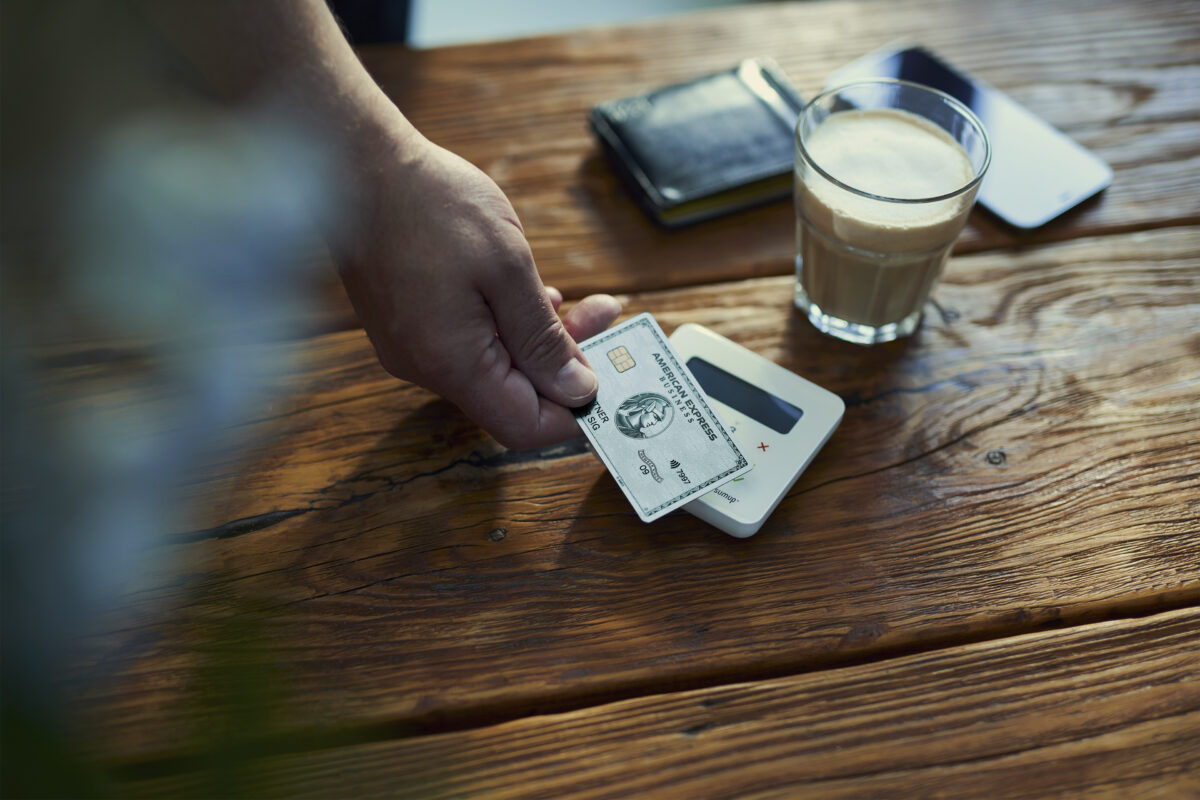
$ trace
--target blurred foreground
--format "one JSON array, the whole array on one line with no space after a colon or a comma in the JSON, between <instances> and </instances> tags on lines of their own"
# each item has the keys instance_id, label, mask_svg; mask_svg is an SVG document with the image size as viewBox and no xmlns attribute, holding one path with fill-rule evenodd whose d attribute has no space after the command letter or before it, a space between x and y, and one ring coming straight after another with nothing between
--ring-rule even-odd
<instances>
[{"instance_id":1,"label":"blurred foreground","mask_svg":"<svg viewBox=\"0 0 1200 800\"><path fill-rule=\"evenodd\" d=\"M147 571L168 569L154 544L188 525L176 492L224 430L265 401L265 379L283 366L254 344L289 337L308 300L308 281L296 257L329 216L336 175L330 146L318 126L263 97L247 108L232 109L212 101L136 10L128 4L7 2L2 6L3 156L0 392L2 435L2 688L3 796L81 796L110 794L103 775L74 757L66 745L72 684L103 679L97 670L79 670L80 646L123 595L136 590ZM210 642L214 696L213 741L236 742L257 728L252 719L266 712L268 676L236 666L237 630L224 642Z\"/></svg>"}]
</instances>

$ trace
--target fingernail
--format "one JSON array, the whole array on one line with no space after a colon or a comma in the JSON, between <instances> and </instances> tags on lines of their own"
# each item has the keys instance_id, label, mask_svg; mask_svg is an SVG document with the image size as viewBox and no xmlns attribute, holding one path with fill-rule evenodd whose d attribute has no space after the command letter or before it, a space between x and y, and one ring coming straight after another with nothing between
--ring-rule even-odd
<instances>
[{"instance_id":1,"label":"fingernail","mask_svg":"<svg viewBox=\"0 0 1200 800\"><path fill-rule=\"evenodd\" d=\"M597 388L597 378L591 370L576 359L572 358L557 373L555 381L556 388L569 399L581 401L592 394Z\"/></svg>"}]
</instances>

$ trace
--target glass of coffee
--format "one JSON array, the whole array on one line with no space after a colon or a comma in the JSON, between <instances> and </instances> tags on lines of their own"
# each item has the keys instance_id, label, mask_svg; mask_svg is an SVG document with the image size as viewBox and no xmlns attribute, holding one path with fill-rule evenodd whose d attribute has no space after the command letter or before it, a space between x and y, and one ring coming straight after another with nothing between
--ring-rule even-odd
<instances>
[{"instance_id":1,"label":"glass of coffee","mask_svg":"<svg viewBox=\"0 0 1200 800\"><path fill-rule=\"evenodd\" d=\"M805 106L797 123L795 167L796 255L796 304L819 330L836 337L864 344L888 341L911 334L920 322L922 309L967 218L990 160L990 144L982 124L969 108L943 92L909 82L883 79L853 83L822 93Z\"/></svg>"}]
</instances>

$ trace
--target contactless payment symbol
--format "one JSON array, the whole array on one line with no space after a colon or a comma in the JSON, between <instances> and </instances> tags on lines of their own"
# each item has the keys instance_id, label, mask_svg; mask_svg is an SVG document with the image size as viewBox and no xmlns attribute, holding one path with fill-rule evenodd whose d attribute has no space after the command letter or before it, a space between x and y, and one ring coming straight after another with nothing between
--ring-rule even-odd
<instances>
[{"instance_id":1,"label":"contactless payment symbol","mask_svg":"<svg viewBox=\"0 0 1200 800\"><path fill-rule=\"evenodd\" d=\"M655 436L665 430L673 420L674 408L666 398L654 393L638 393L628 398L620 404L615 413L615 425L622 434L631 438L649 438Z\"/></svg>"},{"instance_id":2,"label":"contactless payment symbol","mask_svg":"<svg viewBox=\"0 0 1200 800\"><path fill-rule=\"evenodd\" d=\"M607 356L619 374L636 366L634 359L625 346L620 346L608 351Z\"/></svg>"}]
</instances>

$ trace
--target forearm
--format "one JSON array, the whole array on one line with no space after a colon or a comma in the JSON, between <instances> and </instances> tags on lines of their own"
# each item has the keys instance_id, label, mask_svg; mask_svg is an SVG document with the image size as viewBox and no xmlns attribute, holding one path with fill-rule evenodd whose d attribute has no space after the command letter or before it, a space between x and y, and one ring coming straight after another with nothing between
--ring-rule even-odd
<instances>
[{"instance_id":1,"label":"forearm","mask_svg":"<svg viewBox=\"0 0 1200 800\"><path fill-rule=\"evenodd\" d=\"M267 102L285 107L289 112L315 115L354 148L359 140L385 136L395 144L420 136L365 71L323 0L146 0L141 6L169 40L190 60L216 93L233 103Z\"/></svg>"}]
</instances>

